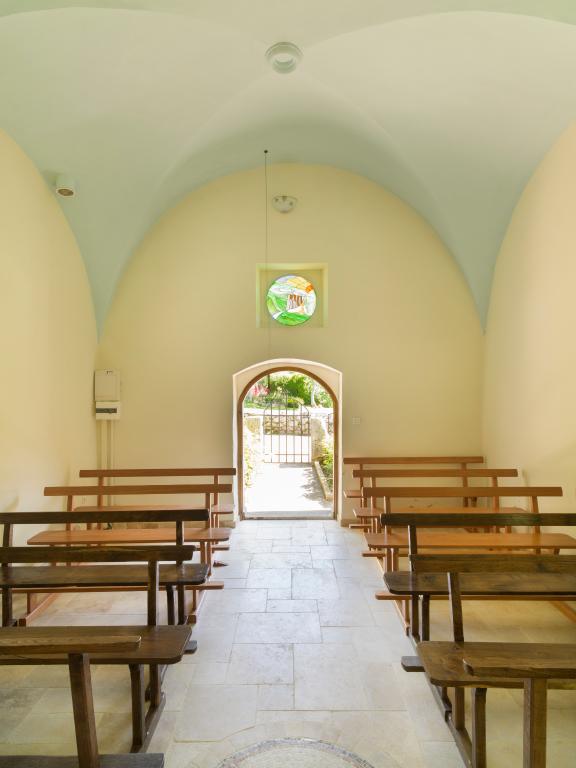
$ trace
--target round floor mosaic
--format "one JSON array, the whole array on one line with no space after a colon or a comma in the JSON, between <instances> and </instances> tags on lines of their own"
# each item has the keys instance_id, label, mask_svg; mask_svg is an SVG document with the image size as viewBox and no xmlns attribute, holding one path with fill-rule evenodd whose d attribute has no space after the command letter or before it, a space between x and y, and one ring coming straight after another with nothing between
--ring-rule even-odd
<instances>
[{"instance_id":1,"label":"round floor mosaic","mask_svg":"<svg viewBox=\"0 0 576 768\"><path fill-rule=\"evenodd\" d=\"M335 745L310 739L294 738L266 741L238 752L222 761L217 768L374 768L369 763L356 755ZM394 768L398 765L390 758L389 768Z\"/></svg>"}]
</instances>

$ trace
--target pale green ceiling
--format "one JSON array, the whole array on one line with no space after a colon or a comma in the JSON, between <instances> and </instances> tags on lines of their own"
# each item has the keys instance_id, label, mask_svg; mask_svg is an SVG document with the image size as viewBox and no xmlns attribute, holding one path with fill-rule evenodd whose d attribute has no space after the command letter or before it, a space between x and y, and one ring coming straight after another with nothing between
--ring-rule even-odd
<instances>
[{"instance_id":1,"label":"pale green ceiling","mask_svg":"<svg viewBox=\"0 0 576 768\"><path fill-rule=\"evenodd\" d=\"M336 3L332 0L201 0L119 0L83 2L59 0L0 0L0 125L15 138L46 175L63 169L77 178L78 196L61 202L85 257L100 325L105 317L120 275L135 247L160 213L197 186L220 175L259 164L266 146L275 161L326 162L366 175L406 200L435 227L462 268L483 319L486 312L493 268L502 237L519 194L544 153L576 115L576 1L359 0ZM274 74L266 66L263 53L271 43L291 39L305 51L301 68L288 77Z\"/></svg>"}]
</instances>

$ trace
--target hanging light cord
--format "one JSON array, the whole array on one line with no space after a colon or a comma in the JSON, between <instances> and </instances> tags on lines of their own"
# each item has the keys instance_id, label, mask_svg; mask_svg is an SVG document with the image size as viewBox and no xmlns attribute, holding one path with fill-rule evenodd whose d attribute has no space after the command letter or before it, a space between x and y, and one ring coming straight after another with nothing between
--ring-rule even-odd
<instances>
[{"instance_id":1,"label":"hanging light cord","mask_svg":"<svg viewBox=\"0 0 576 768\"><path fill-rule=\"evenodd\" d=\"M268 150L264 149L264 177L265 199L265 267L266 279L268 282L269 268L269 222L268 187ZM271 333L272 329L270 313L266 311L267 323L267 352L268 359L271 359Z\"/></svg>"}]
</instances>

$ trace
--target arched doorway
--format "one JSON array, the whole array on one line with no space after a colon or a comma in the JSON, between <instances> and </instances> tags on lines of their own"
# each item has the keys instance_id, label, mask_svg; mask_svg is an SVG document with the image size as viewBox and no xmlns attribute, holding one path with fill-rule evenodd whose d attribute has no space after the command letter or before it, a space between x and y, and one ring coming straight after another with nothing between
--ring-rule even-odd
<instances>
[{"instance_id":1,"label":"arched doorway","mask_svg":"<svg viewBox=\"0 0 576 768\"><path fill-rule=\"evenodd\" d=\"M329 519L340 515L339 501L341 440L341 373L330 367L308 361L281 359L261 362L234 375L235 424L234 429L236 464L238 472L237 500L240 519L299 519ZM255 455L259 466L255 473Z\"/></svg>"}]
</instances>

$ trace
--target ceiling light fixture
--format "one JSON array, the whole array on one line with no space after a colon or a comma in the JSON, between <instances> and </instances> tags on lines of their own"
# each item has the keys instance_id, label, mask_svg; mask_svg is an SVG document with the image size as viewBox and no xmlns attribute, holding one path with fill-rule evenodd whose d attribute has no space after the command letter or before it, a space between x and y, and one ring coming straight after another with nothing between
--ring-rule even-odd
<instances>
[{"instance_id":1,"label":"ceiling light fixture","mask_svg":"<svg viewBox=\"0 0 576 768\"><path fill-rule=\"evenodd\" d=\"M66 173L59 173L55 180L54 188L57 194L64 197L71 197L75 195L76 189L75 181L71 175Z\"/></svg>"},{"instance_id":2,"label":"ceiling light fixture","mask_svg":"<svg viewBox=\"0 0 576 768\"><path fill-rule=\"evenodd\" d=\"M297 198L292 196L284 195L277 195L272 198L272 202L273 206L278 212L283 213L287 213L291 212L294 208L297 202Z\"/></svg>"},{"instance_id":3,"label":"ceiling light fixture","mask_svg":"<svg viewBox=\"0 0 576 768\"><path fill-rule=\"evenodd\" d=\"M284 74L288 74L295 70L302 58L302 52L295 44L288 42L280 42L271 46L266 53L266 60L277 73Z\"/></svg>"}]
</instances>

